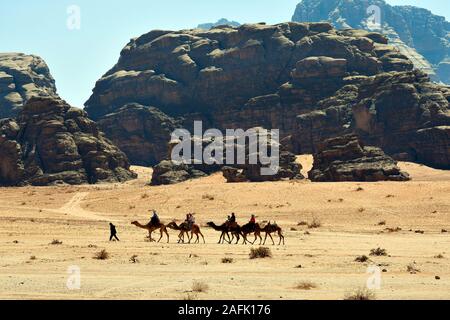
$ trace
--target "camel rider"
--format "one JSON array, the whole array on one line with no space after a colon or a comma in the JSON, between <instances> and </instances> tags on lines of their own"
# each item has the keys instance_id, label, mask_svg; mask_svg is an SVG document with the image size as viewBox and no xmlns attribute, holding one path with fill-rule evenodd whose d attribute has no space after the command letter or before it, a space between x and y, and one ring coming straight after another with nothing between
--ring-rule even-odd
<instances>
[{"instance_id":1,"label":"camel rider","mask_svg":"<svg viewBox=\"0 0 450 320\"><path fill-rule=\"evenodd\" d=\"M250 220L250 224L254 224L252 225L256 224L256 217L253 213Z\"/></svg>"},{"instance_id":2,"label":"camel rider","mask_svg":"<svg viewBox=\"0 0 450 320\"><path fill-rule=\"evenodd\" d=\"M229 222L233 224L234 223L236 223L236 217L234 211L231 215L231 218L230 216Z\"/></svg>"},{"instance_id":3,"label":"camel rider","mask_svg":"<svg viewBox=\"0 0 450 320\"><path fill-rule=\"evenodd\" d=\"M195 218L193 214L191 212L188 217L188 221L187 219L189 230L192 230L192 228L195 223Z\"/></svg>"},{"instance_id":4,"label":"camel rider","mask_svg":"<svg viewBox=\"0 0 450 320\"><path fill-rule=\"evenodd\" d=\"M150 222L153 225L158 225L160 222L159 216L158 215L156 211L157 210L152 210L153 214L153 215Z\"/></svg>"}]
</instances>

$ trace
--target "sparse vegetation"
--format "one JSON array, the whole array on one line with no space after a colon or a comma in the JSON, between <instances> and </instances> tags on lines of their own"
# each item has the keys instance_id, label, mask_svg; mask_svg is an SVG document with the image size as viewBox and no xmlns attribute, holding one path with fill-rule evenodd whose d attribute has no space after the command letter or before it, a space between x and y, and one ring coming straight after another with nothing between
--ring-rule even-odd
<instances>
[{"instance_id":1,"label":"sparse vegetation","mask_svg":"<svg viewBox=\"0 0 450 320\"><path fill-rule=\"evenodd\" d=\"M30 257L30 260L36 260L36 255L35 257L34 255Z\"/></svg>"},{"instance_id":2,"label":"sparse vegetation","mask_svg":"<svg viewBox=\"0 0 450 320\"><path fill-rule=\"evenodd\" d=\"M141 199L145 199L149 198L149 195L145 193L141 195Z\"/></svg>"},{"instance_id":3,"label":"sparse vegetation","mask_svg":"<svg viewBox=\"0 0 450 320\"><path fill-rule=\"evenodd\" d=\"M358 209L358 212L363 213L365 210L365 208L361 207Z\"/></svg>"},{"instance_id":4,"label":"sparse vegetation","mask_svg":"<svg viewBox=\"0 0 450 320\"><path fill-rule=\"evenodd\" d=\"M100 251L95 254L93 258L97 260L105 260L109 259L110 256L108 252L104 249Z\"/></svg>"},{"instance_id":5,"label":"sparse vegetation","mask_svg":"<svg viewBox=\"0 0 450 320\"><path fill-rule=\"evenodd\" d=\"M207 194L203 195L202 198L203 200L207 200L211 201L215 200L215 197L211 195Z\"/></svg>"},{"instance_id":6,"label":"sparse vegetation","mask_svg":"<svg viewBox=\"0 0 450 320\"><path fill-rule=\"evenodd\" d=\"M413 274L420 273L420 269L418 268L414 262L407 265L407 272L410 272L408 273Z\"/></svg>"},{"instance_id":7,"label":"sparse vegetation","mask_svg":"<svg viewBox=\"0 0 450 320\"><path fill-rule=\"evenodd\" d=\"M375 293L366 288L359 288L353 292L348 294L344 297L344 300L354 300L354 301L358 300L362 301L369 300L375 300L376 298Z\"/></svg>"},{"instance_id":8,"label":"sparse vegetation","mask_svg":"<svg viewBox=\"0 0 450 320\"><path fill-rule=\"evenodd\" d=\"M403 230L399 227L395 227L397 228L386 228L385 230L389 232L389 233L393 233L402 231Z\"/></svg>"},{"instance_id":9,"label":"sparse vegetation","mask_svg":"<svg viewBox=\"0 0 450 320\"><path fill-rule=\"evenodd\" d=\"M298 283L297 283L295 287L293 288L300 290L309 290L317 288L317 285L314 283L310 281L302 281Z\"/></svg>"},{"instance_id":10,"label":"sparse vegetation","mask_svg":"<svg viewBox=\"0 0 450 320\"><path fill-rule=\"evenodd\" d=\"M265 258L271 258L272 256L271 250L269 248L265 247L261 247L257 248L251 248L250 255L249 253L250 259Z\"/></svg>"},{"instance_id":11,"label":"sparse vegetation","mask_svg":"<svg viewBox=\"0 0 450 320\"><path fill-rule=\"evenodd\" d=\"M441 254L439 254L433 257L436 259L444 259L444 256Z\"/></svg>"},{"instance_id":12,"label":"sparse vegetation","mask_svg":"<svg viewBox=\"0 0 450 320\"><path fill-rule=\"evenodd\" d=\"M55 239L49 244L54 245L62 245L63 243L63 242L57 239Z\"/></svg>"},{"instance_id":13,"label":"sparse vegetation","mask_svg":"<svg viewBox=\"0 0 450 320\"><path fill-rule=\"evenodd\" d=\"M362 263L366 262L370 260L369 257L365 256L367 255L361 255L363 256L359 256L355 258L355 262L359 262Z\"/></svg>"},{"instance_id":14,"label":"sparse vegetation","mask_svg":"<svg viewBox=\"0 0 450 320\"><path fill-rule=\"evenodd\" d=\"M233 258L225 257L226 258L222 258L221 262L224 264L230 264L234 262Z\"/></svg>"},{"instance_id":15,"label":"sparse vegetation","mask_svg":"<svg viewBox=\"0 0 450 320\"><path fill-rule=\"evenodd\" d=\"M382 222L381 220L378 224L378 226L384 226L388 223L384 220Z\"/></svg>"},{"instance_id":16,"label":"sparse vegetation","mask_svg":"<svg viewBox=\"0 0 450 320\"><path fill-rule=\"evenodd\" d=\"M290 227L290 231L297 231L297 229L292 227L291 229Z\"/></svg>"},{"instance_id":17,"label":"sparse vegetation","mask_svg":"<svg viewBox=\"0 0 450 320\"><path fill-rule=\"evenodd\" d=\"M206 283L198 281L194 281L194 282L192 286L192 291L195 292L200 293L204 293L208 291L209 290L209 286Z\"/></svg>"},{"instance_id":18,"label":"sparse vegetation","mask_svg":"<svg viewBox=\"0 0 450 320\"><path fill-rule=\"evenodd\" d=\"M304 221L299 222L297 225L300 226L307 226L308 224L308 222Z\"/></svg>"},{"instance_id":19,"label":"sparse vegetation","mask_svg":"<svg viewBox=\"0 0 450 320\"><path fill-rule=\"evenodd\" d=\"M134 264L139 263L139 260L137 258L139 257L136 255L134 255L130 257L130 262Z\"/></svg>"},{"instance_id":20,"label":"sparse vegetation","mask_svg":"<svg viewBox=\"0 0 450 320\"><path fill-rule=\"evenodd\" d=\"M315 216L310 224L308 224L308 228L311 229L320 228L322 225L321 221L316 217Z\"/></svg>"},{"instance_id":21,"label":"sparse vegetation","mask_svg":"<svg viewBox=\"0 0 450 320\"><path fill-rule=\"evenodd\" d=\"M387 256L387 252L386 250L379 247L375 249L372 249L370 252L371 257L372 256Z\"/></svg>"},{"instance_id":22,"label":"sparse vegetation","mask_svg":"<svg viewBox=\"0 0 450 320\"><path fill-rule=\"evenodd\" d=\"M358 192L363 191L365 190L361 187L358 187L355 191Z\"/></svg>"}]
</instances>

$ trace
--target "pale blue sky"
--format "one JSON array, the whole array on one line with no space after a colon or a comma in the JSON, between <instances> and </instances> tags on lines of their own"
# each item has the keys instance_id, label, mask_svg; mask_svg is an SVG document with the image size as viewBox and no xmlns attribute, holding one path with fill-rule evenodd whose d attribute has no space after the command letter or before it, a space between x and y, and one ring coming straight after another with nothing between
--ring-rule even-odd
<instances>
[{"instance_id":1,"label":"pale blue sky","mask_svg":"<svg viewBox=\"0 0 450 320\"><path fill-rule=\"evenodd\" d=\"M201 23L216 21L223 17L243 23L254 22L278 23L290 20L299 0L130 0L0 0L0 52L21 52L38 55L45 59L56 82L59 94L72 105L81 107L90 95L96 81L110 68L116 63L121 50L130 39L154 29L167 29L174 30L194 27ZM438 14L446 16L450 21L450 7L447 0L387 0L392 4L409 4L427 8ZM68 15L66 11L70 5L78 5L81 10L81 30L69 30L66 25Z\"/></svg>"}]
</instances>

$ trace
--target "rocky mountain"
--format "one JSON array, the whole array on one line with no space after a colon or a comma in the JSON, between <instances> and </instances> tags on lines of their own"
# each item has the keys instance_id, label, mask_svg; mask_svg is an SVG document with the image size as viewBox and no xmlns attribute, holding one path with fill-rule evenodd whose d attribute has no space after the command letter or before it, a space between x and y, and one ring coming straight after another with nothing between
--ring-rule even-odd
<instances>
[{"instance_id":1,"label":"rocky mountain","mask_svg":"<svg viewBox=\"0 0 450 320\"><path fill-rule=\"evenodd\" d=\"M318 150L314 155L314 162L312 170L308 174L310 179L315 182L371 181L406 181L410 180L409 174L400 170L395 161L384 153L381 149L374 147L364 146L355 135L350 134L335 138L329 139L320 144Z\"/></svg>"},{"instance_id":2,"label":"rocky mountain","mask_svg":"<svg viewBox=\"0 0 450 320\"><path fill-rule=\"evenodd\" d=\"M28 101L16 119L0 119L0 186L13 186L34 185L38 186L53 185L61 183L74 184L105 182L120 182L135 178L135 174L129 170L130 166L126 156L108 140L103 135L92 120L88 119L86 114L83 110L71 107L62 100L48 97L32 97Z\"/></svg>"},{"instance_id":3,"label":"rocky mountain","mask_svg":"<svg viewBox=\"0 0 450 320\"><path fill-rule=\"evenodd\" d=\"M330 21L336 28L343 29L353 28L379 32L384 34L389 38L390 42L398 48L402 54L407 55L414 63L416 67L425 71L437 80L450 84L450 23L443 17L435 15L428 10L411 6L391 6L383 0L303 0L297 7L291 20L299 22L322 21Z\"/></svg>"},{"instance_id":4,"label":"rocky mountain","mask_svg":"<svg viewBox=\"0 0 450 320\"><path fill-rule=\"evenodd\" d=\"M200 29L208 30L214 27L228 25L228 26L239 27L241 24L238 22L234 21L230 21L224 18L220 19L217 22L213 23L208 23L200 24L196 27Z\"/></svg>"},{"instance_id":5,"label":"rocky mountain","mask_svg":"<svg viewBox=\"0 0 450 320\"><path fill-rule=\"evenodd\" d=\"M436 167L450 169L450 152L448 130L450 123L450 88L432 83L424 73L413 69L413 63L393 46L388 45L388 39L380 34L361 30L336 30L328 23L300 23L290 22L276 25L249 24L238 27L222 26L206 31L197 29L177 31L154 30L130 41L122 51L118 63L98 81L90 98L86 103L86 111L118 146L125 151L133 163L152 165L166 158L161 145L166 146L170 139L169 131L176 125L192 130L193 120L202 120L204 128L228 129L262 127L269 129L280 129L283 140L295 153L314 153L320 142L326 139L353 132L369 145L377 146L396 158L420 162Z\"/></svg>"},{"instance_id":6,"label":"rocky mountain","mask_svg":"<svg viewBox=\"0 0 450 320\"><path fill-rule=\"evenodd\" d=\"M49 69L45 62L39 57L31 55L27 55L20 53L0 53L0 118L14 117L19 113L25 103L32 97L36 97L49 96L57 98L55 82L49 71Z\"/></svg>"}]
</instances>

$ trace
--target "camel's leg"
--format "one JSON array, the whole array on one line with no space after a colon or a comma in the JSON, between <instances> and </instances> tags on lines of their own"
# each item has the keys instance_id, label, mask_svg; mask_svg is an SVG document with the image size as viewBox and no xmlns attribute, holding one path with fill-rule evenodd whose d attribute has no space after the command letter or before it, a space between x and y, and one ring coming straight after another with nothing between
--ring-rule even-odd
<instances>
[{"instance_id":1,"label":"camel's leg","mask_svg":"<svg viewBox=\"0 0 450 320\"><path fill-rule=\"evenodd\" d=\"M240 239L240 235L238 234L236 234L236 237L237 239L235 244L239 244Z\"/></svg>"},{"instance_id":2,"label":"camel's leg","mask_svg":"<svg viewBox=\"0 0 450 320\"><path fill-rule=\"evenodd\" d=\"M257 235L255 232L254 237L255 237L254 241L251 243L253 246L256 241L257 239Z\"/></svg>"},{"instance_id":3,"label":"camel's leg","mask_svg":"<svg viewBox=\"0 0 450 320\"><path fill-rule=\"evenodd\" d=\"M274 240L271 234L269 232L269 237L270 237L273 243L274 246L275 244Z\"/></svg>"},{"instance_id":4,"label":"camel's leg","mask_svg":"<svg viewBox=\"0 0 450 320\"><path fill-rule=\"evenodd\" d=\"M206 244L205 239L202 233L200 231L199 233L201 236L203 240L204 244Z\"/></svg>"},{"instance_id":5,"label":"camel's leg","mask_svg":"<svg viewBox=\"0 0 450 320\"><path fill-rule=\"evenodd\" d=\"M199 244L200 242L200 238L198 232L196 235L197 238L195 244Z\"/></svg>"},{"instance_id":6,"label":"camel's leg","mask_svg":"<svg viewBox=\"0 0 450 320\"><path fill-rule=\"evenodd\" d=\"M170 237L168 232L166 228L164 228L164 233L166 234L167 238L167 243L170 243Z\"/></svg>"},{"instance_id":7,"label":"camel's leg","mask_svg":"<svg viewBox=\"0 0 450 320\"><path fill-rule=\"evenodd\" d=\"M267 236L268 238L268 233L266 233L263 244L264 246L266 244Z\"/></svg>"},{"instance_id":8,"label":"camel's leg","mask_svg":"<svg viewBox=\"0 0 450 320\"><path fill-rule=\"evenodd\" d=\"M153 231L149 231L149 236L150 242L155 242L155 241L152 237L152 235Z\"/></svg>"},{"instance_id":9,"label":"camel's leg","mask_svg":"<svg viewBox=\"0 0 450 320\"><path fill-rule=\"evenodd\" d=\"M285 244L285 239L284 235L280 232L279 234L280 240L280 246L281 244L281 240L283 243L284 246Z\"/></svg>"},{"instance_id":10,"label":"camel's leg","mask_svg":"<svg viewBox=\"0 0 450 320\"><path fill-rule=\"evenodd\" d=\"M160 232L160 237L158 241L159 244L160 242L163 237L163 229L161 229Z\"/></svg>"}]
</instances>

